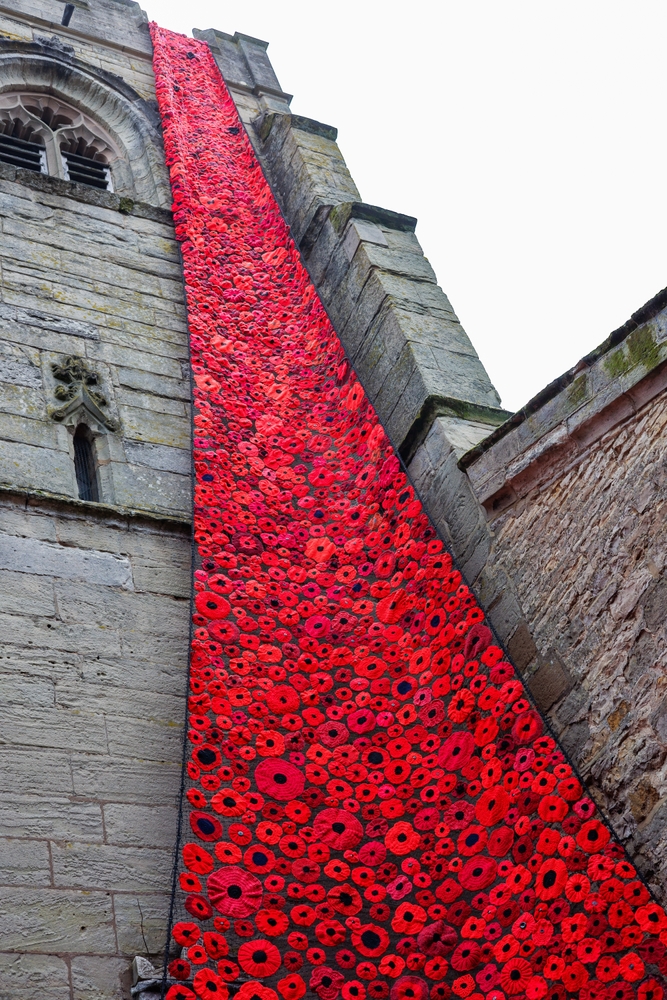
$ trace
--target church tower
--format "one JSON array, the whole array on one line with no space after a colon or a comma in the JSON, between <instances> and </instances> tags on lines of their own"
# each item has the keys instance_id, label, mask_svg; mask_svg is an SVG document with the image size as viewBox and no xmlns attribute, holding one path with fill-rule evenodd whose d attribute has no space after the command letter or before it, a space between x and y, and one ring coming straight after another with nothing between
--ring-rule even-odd
<instances>
[{"instance_id":1,"label":"church tower","mask_svg":"<svg viewBox=\"0 0 667 1000\"><path fill-rule=\"evenodd\" d=\"M0 727L3 793L0 826L0 995L16 1000L111 1000L155 993L137 956L162 969L178 823L187 689L193 544L207 543L192 517L192 380L181 253L177 244L146 15L132 0L18 0L0 11L0 672L4 705ZM265 41L211 29L192 33L210 48L318 294L355 370L427 510L536 701L651 888L664 901L667 870L667 710L665 696L665 415L667 296L663 292L516 415L507 412L420 247L411 217L363 202L338 147L336 128L292 113L270 64Z\"/></svg>"}]
</instances>

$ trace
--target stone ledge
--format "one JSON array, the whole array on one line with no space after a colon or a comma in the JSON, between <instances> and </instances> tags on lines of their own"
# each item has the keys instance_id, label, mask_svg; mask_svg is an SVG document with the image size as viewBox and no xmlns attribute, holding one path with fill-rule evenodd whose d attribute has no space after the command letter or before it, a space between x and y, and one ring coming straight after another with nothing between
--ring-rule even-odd
<instances>
[{"instance_id":1,"label":"stone ledge","mask_svg":"<svg viewBox=\"0 0 667 1000\"><path fill-rule=\"evenodd\" d=\"M503 425L512 414L500 408L476 404L460 399L435 395L431 395L425 401L418 415L404 439L399 451L405 463L409 464L417 449L426 438L435 419L446 416L488 425L495 427Z\"/></svg>"},{"instance_id":2,"label":"stone ledge","mask_svg":"<svg viewBox=\"0 0 667 1000\"><path fill-rule=\"evenodd\" d=\"M173 226L173 215L171 211L110 192L103 191L78 183L35 172L25 168L16 167L0 162L0 179L20 184L35 191L66 197L91 205L129 215Z\"/></svg>"},{"instance_id":3,"label":"stone ledge","mask_svg":"<svg viewBox=\"0 0 667 1000\"><path fill-rule=\"evenodd\" d=\"M93 517L100 520L111 519L116 521L120 519L135 523L143 521L155 527L178 533L191 534L192 522L188 519L162 514L153 511L81 500L66 495L0 484L0 502L14 500L26 509L44 506L56 511L79 517Z\"/></svg>"},{"instance_id":4,"label":"stone ledge","mask_svg":"<svg viewBox=\"0 0 667 1000\"><path fill-rule=\"evenodd\" d=\"M466 469L479 459L481 455L488 451L500 440L526 421L574 383L579 384L572 393L576 397L581 390L581 377L601 359L619 345L630 340L631 336L658 316L667 306L667 288L660 292L637 311L631 317L623 326L614 331L593 351L582 359L572 368L550 383L487 438L463 457L460 462L462 469ZM655 367L656 362L649 367Z\"/></svg>"},{"instance_id":5,"label":"stone ledge","mask_svg":"<svg viewBox=\"0 0 667 1000\"><path fill-rule=\"evenodd\" d=\"M653 306L652 318L637 326L633 319L570 371L546 388L525 407L460 458L458 467L467 472L479 500L493 513L505 508L553 473L555 463L574 459L612 428L635 413L667 387L667 295L663 292L634 316L643 319Z\"/></svg>"}]
</instances>

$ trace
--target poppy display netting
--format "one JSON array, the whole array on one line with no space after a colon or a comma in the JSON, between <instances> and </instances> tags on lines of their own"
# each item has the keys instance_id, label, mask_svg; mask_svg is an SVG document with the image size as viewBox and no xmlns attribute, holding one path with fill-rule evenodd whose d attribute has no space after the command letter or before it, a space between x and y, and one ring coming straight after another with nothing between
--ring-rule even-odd
<instances>
[{"instance_id":1,"label":"poppy display netting","mask_svg":"<svg viewBox=\"0 0 667 1000\"><path fill-rule=\"evenodd\" d=\"M309 990L323 1000L487 998L528 997L661 1000L667 921L604 823L489 629L482 612L430 523L330 325L207 46L151 25L156 82L185 276L193 378L196 560L183 827L179 847L172 947L184 949L169 965L169 1000L238 996L243 1000L297 1000Z\"/></svg>"}]
</instances>

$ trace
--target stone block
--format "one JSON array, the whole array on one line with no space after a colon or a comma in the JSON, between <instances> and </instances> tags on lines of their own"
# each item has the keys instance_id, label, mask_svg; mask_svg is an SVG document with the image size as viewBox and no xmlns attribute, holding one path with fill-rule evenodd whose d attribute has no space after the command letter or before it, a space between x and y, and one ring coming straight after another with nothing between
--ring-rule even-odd
<instances>
[{"instance_id":1,"label":"stone block","mask_svg":"<svg viewBox=\"0 0 667 1000\"><path fill-rule=\"evenodd\" d=\"M156 470L179 474L190 477L192 473L191 464L191 451L163 445L134 441L126 441L125 446L125 452L129 463L136 465L144 465Z\"/></svg>"},{"instance_id":2,"label":"stone block","mask_svg":"<svg viewBox=\"0 0 667 1000\"><path fill-rule=\"evenodd\" d=\"M128 749L125 755L121 753L104 757L78 752L72 755L69 779L76 795L88 799L99 799L147 805L162 806L166 803L177 801L180 787L180 754L169 761L148 761L143 755L133 759Z\"/></svg>"},{"instance_id":3,"label":"stone block","mask_svg":"<svg viewBox=\"0 0 667 1000\"><path fill-rule=\"evenodd\" d=\"M0 937L6 950L30 953L114 955L116 951L111 893L101 891L76 891L72 889L48 889L0 887Z\"/></svg>"},{"instance_id":4,"label":"stone block","mask_svg":"<svg viewBox=\"0 0 667 1000\"><path fill-rule=\"evenodd\" d=\"M553 653L541 659L540 665L528 680L528 686L539 708L544 712L549 711L572 687L572 678L557 653Z\"/></svg>"},{"instance_id":5,"label":"stone block","mask_svg":"<svg viewBox=\"0 0 667 1000\"><path fill-rule=\"evenodd\" d=\"M67 580L61 579L54 582L60 618L63 623L79 623L95 624L105 628L121 630L126 638L132 637L134 633L143 633L147 639L173 639L187 642L188 628L188 606L185 601L177 601L172 598L154 594L140 594L119 588L108 588L92 581L88 583L78 580Z\"/></svg>"},{"instance_id":6,"label":"stone block","mask_svg":"<svg viewBox=\"0 0 667 1000\"><path fill-rule=\"evenodd\" d=\"M173 718L162 720L142 720L110 715L107 718L109 733L109 751L115 755L130 755L145 761L179 761L183 737L182 729L185 719L175 713Z\"/></svg>"},{"instance_id":7,"label":"stone block","mask_svg":"<svg viewBox=\"0 0 667 1000\"><path fill-rule=\"evenodd\" d=\"M71 1000L68 965L63 959L54 955L36 955L16 953L0 953L0 1000L33 1000L39 996L47 997L51 1000Z\"/></svg>"},{"instance_id":8,"label":"stone block","mask_svg":"<svg viewBox=\"0 0 667 1000\"><path fill-rule=\"evenodd\" d=\"M104 753L108 751L107 734L103 715L85 715L78 712L55 709L42 709L38 712L22 706L15 707L11 713L3 713L0 719L0 738L3 742L17 746L38 747L50 750L86 750L96 753Z\"/></svg>"},{"instance_id":9,"label":"stone block","mask_svg":"<svg viewBox=\"0 0 667 1000\"><path fill-rule=\"evenodd\" d=\"M64 580L86 581L86 585L114 587L132 591L133 585L129 558L98 551L67 547L36 539L3 534L0 537L0 569L39 576L53 577Z\"/></svg>"},{"instance_id":10,"label":"stone block","mask_svg":"<svg viewBox=\"0 0 667 1000\"><path fill-rule=\"evenodd\" d=\"M33 790L29 793L16 789L3 792L3 808L0 814L0 836L9 837L46 838L57 840L73 840L102 843L104 836L101 806L96 803L80 802L58 795L37 795ZM21 788L29 787L23 782Z\"/></svg>"},{"instance_id":11,"label":"stone block","mask_svg":"<svg viewBox=\"0 0 667 1000\"><path fill-rule=\"evenodd\" d=\"M160 848L173 851L175 843L178 818L178 811L175 805L161 807L114 803L106 803L103 808L107 842L111 845Z\"/></svg>"},{"instance_id":12,"label":"stone block","mask_svg":"<svg viewBox=\"0 0 667 1000\"><path fill-rule=\"evenodd\" d=\"M72 773L68 754L51 749L47 755L40 749L30 747L0 746L0 789L4 795L12 796L22 789L29 789L32 795L41 796L47 805L51 795L63 797L74 794Z\"/></svg>"},{"instance_id":13,"label":"stone block","mask_svg":"<svg viewBox=\"0 0 667 1000\"><path fill-rule=\"evenodd\" d=\"M127 958L106 958L83 956L75 956L71 961L72 979L72 1000L126 1000L130 974Z\"/></svg>"},{"instance_id":14,"label":"stone block","mask_svg":"<svg viewBox=\"0 0 667 1000\"><path fill-rule=\"evenodd\" d=\"M2 568L0 572L0 611L12 614L21 614L51 616L55 616L55 607L52 580L43 576L33 576L26 572L13 572ZM8 536L0 536L0 559L2 554L3 542Z\"/></svg>"},{"instance_id":15,"label":"stone block","mask_svg":"<svg viewBox=\"0 0 667 1000\"><path fill-rule=\"evenodd\" d=\"M4 662L0 668L0 701L7 706L20 706L38 713L41 709L54 707L54 687L51 678L26 675L25 669L7 669ZM16 668L17 664L11 664Z\"/></svg>"},{"instance_id":16,"label":"stone block","mask_svg":"<svg viewBox=\"0 0 667 1000\"><path fill-rule=\"evenodd\" d=\"M118 950L123 954L130 956L146 953L146 942L148 946L148 954L161 957L164 953L167 936L167 923L169 907L169 895L165 893L142 894L120 893L115 896L114 901L118 939Z\"/></svg>"},{"instance_id":17,"label":"stone block","mask_svg":"<svg viewBox=\"0 0 667 1000\"><path fill-rule=\"evenodd\" d=\"M45 841L24 839L0 838L0 884L8 886L19 886L46 887L50 885L51 879L48 845Z\"/></svg>"},{"instance_id":18,"label":"stone block","mask_svg":"<svg viewBox=\"0 0 667 1000\"><path fill-rule=\"evenodd\" d=\"M173 858L173 850L161 850L145 847L141 848L99 844L80 844L68 842L64 844L53 844L51 849L55 885L69 888L84 889L103 889L128 892L156 891L169 884Z\"/></svg>"},{"instance_id":19,"label":"stone block","mask_svg":"<svg viewBox=\"0 0 667 1000\"><path fill-rule=\"evenodd\" d=\"M509 640L507 644L508 651L513 662L519 670L523 671L533 660L537 654L537 649L532 636L525 622L521 622ZM546 681L547 687L550 682ZM533 692L538 700L538 696Z\"/></svg>"},{"instance_id":20,"label":"stone block","mask_svg":"<svg viewBox=\"0 0 667 1000\"><path fill-rule=\"evenodd\" d=\"M178 406L181 412L177 414L164 412L164 404L150 407L139 407L120 404L120 411L124 432L127 438L135 441L188 450L190 446L190 424L185 414L182 402L178 401L174 404Z\"/></svg>"},{"instance_id":21,"label":"stone block","mask_svg":"<svg viewBox=\"0 0 667 1000\"><path fill-rule=\"evenodd\" d=\"M62 452L12 441L8 441L0 439L0 483L21 487L35 487L52 492L72 496L76 495L73 464L68 454Z\"/></svg>"}]
</instances>

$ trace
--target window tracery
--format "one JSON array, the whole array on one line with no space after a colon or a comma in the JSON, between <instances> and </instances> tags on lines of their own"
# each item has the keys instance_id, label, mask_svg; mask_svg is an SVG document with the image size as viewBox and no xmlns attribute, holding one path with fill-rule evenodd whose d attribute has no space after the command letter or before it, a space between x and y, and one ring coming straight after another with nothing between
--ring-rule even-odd
<instances>
[{"instance_id":1,"label":"window tracery","mask_svg":"<svg viewBox=\"0 0 667 1000\"><path fill-rule=\"evenodd\" d=\"M121 158L121 153L113 141L95 121L77 109L49 95L19 92L0 95L0 161L64 179L86 184L102 190L113 191L112 171L113 163Z\"/></svg>"}]
</instances>

